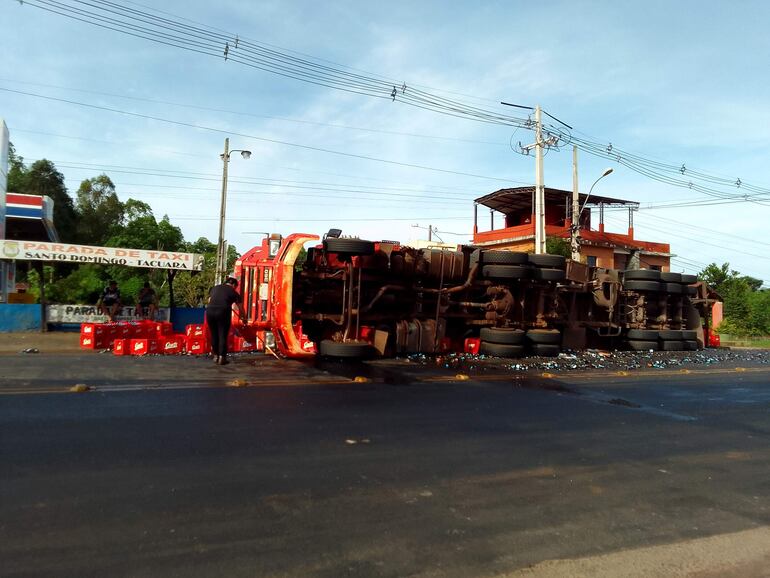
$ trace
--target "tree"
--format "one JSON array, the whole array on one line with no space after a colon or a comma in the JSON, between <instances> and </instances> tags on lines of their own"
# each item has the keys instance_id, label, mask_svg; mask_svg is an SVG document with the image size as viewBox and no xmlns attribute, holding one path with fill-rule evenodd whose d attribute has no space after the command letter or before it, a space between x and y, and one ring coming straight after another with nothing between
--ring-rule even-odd
<instances>
[{"instance_id":1,"label":"tree","mask_svg":"<svg viewBox=\"0 0 770 578\"><path fill-rule=\"evenodd\" d=\"M116 230L114 234L108 239L107 244L111 246L150 250L179 251L184 245L184 239L180 228L172 225L167 215L159 221L155 219L149 206L141 202L129 200L125 206L126 219L123 226Z\"/></svg>"},{"instance_id":2,"label":"tree","mask_svg":"<svg viewBox=\"0 0 770 578\"><path fill-rule=\"evenodd\" d=\"M737 276L737 272L733 271L731 272L729 268L729 263L725 263L719 267L716 263L711 263L698 274L698 277L705 282L718 293L723 284L729 279Z\"/></svg>"},{"instance_id":3,"label":"tree","mask_svg":"<svg viewBox=\"0 0 770 578\"><path fill-rule=\"evenodd\" d=\"M742 275L738 272L730 269L729 263L725 263L720 266L712 263L699 273L699 277L706 282L722 297L724 305L724 320L718 328L721 332L738 335L765 335L770 333L770 296L767 291L760 291L763 281L754 277Z\"/></svg>"},{"instance_id":4,"label":"tree","mask_svg":"<svg viewBox=\"0 0 770 578\"><path fill-rule=\"evenodd\" d=\"M64 176L57 170L52 162L46 159L42 159L33 163L20 179L21 190L14 191L25 194L44 195L50 197L54 203L53 218L55 227L61 240L65 242L75 242L77 235L77 217L73 202L67 191L64 181Z\"/></svg>"},{"instance_id":5,"label":"tree","mask_svg":"<svg viewBox=\"0 0 770 578\"><path fill-rule=\"evenodd\" d=\"M94 178L83 180L77 192L78 234L79 243L90 245L103 245L122 223L125 210L124 204L118 199L113 182L107 175L103 174Z\"/></svg>"},{"instance_id":6,"label":"tree","mask_svg":"<svg viewBox=\"0 0 770 578\"><path fill-rule=\"evenodd\" d=\"M23 162L23 157L17 155L13 143L9 143L8 168L7 187L7 191L17 193L21 193L26 190L26 168Z\"/></svg>"},{"instance_id":7,"label":"tree","mask_svg":"<svg viewBox=\"0 0 770 578\"><path fill-rule=\"evenodd\" d=\"M209 291L213 285L216 265L216 259L217 245L206 238L202 237L193 242L185 243L184 248L185 252L195 253L204 255L204 269L199 272L180 272L175 279L175 288L183 303L189 307L197 307L204 304Z\"/></svg>"},{"instance_id":8,"label":"tree","mask_svg":"<svg viewBox=\"0 0 770 578\"><path fill-rule=\"evenodd\" d=\"M546 238L546 252L550 254L561 255L567 258L571 258L572 253L571 250L571 245L569 240L564 238L550 236Z\"/></svg>"}]
</instances>

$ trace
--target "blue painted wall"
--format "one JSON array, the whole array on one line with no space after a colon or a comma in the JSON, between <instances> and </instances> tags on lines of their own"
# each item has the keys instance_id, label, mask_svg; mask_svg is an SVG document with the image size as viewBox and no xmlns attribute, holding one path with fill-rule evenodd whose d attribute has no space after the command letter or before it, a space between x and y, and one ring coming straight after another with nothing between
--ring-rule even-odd
<instances>
[{"instance_id":1,"label":"blue painted wall","mask_svg":"<svg viewBox=\"0 0 770 578\"><path fill-rule=\"evenodd\" d=\"M0 303L0 333L40 331L40 304L8 304ZM203 324L205 308L175 308L174 313L174 330L179 333L183 333L187 324ZM49 324L49 329L56 331L80 331L80 324Z\"/></svg>"},{"instance_id":2,"label":"blue painted wall","mask_svg":"<svg viewBox=\"0 0 770 578\"><path fill-rule=\"evenodd\" d=\"M203 324L204 318L205 308L175 308L173 312L173 323L174 331L178 333L184 333L185 327L190 324Z\"/></svg>"},{"instance_id":3,"label":"blue painted wall","mask_svg":"<svg viewBox=\"0 0 770 578\"><path fill-rule=\"evenodd\" d=\"M0 332L23 332L40 331L40 304L14 304L0 303Z\"/></svg>"}]
</instances>

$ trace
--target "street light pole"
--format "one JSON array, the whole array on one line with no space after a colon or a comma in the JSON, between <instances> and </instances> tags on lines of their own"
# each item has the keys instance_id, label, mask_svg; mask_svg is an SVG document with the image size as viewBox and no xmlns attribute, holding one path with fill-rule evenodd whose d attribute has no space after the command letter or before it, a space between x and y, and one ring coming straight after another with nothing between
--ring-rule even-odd
<instances>
[{"instance_id":1,"label":"street light pole","mask_svg":"<svg viewBox=\"0 0 770 578\"><path fill-rule=\"evenodd\" d=\"M223 274L226 263L224 234L225 228L226 206L227 181L228 177L229 149L229 138L225 138L224 152L221 156L223 163L223 173L221 195L220 208L219 231L217 249L217 256L214 283L216 285L223 282Z\"/></svg>"},{"instance_id":2,"label":"street light pole","mask_svg":"<svg viewBox=\"0 0 770 578\"><path fill-rule=\"evenodd\" d=\"M581 208L580 208L575 215L575 210L573 208L573 216L571 228L572 259L576 261L580 260L579 228L580 218L595 185L603 178L610 174L615 170L612 168L606 168L603 172L592 184Z\"/></svg>"},{"instance_id":3,"label":"street light pole","mask_svg":"<svg viewBox=\"0 0 770 578\"><path fill-rule=\"evenodd\" d=\"M535 174L536 178L535 189L535 254L546 254L545 210L543 160L542 118L540 105L535 106Z\"/></svg>"},{"instance_id":4,"label":"street light pole","mask_svg":"<svg viewBox=\"0 0 770 578\"><path fill-rule=\"evenodd\" d=\"M230 160L230 155L234 152L240 152L243 158L247 159L251 156L251 152L247 150L229 150L229 138L225 138L224 153L220 155L223 161L223 174L220 205L219 232L217 250L217 257L214 284L218 284L223 283L227 265L227 256L225 236L226 201L228 172L228 164Z\"/></svg>"}]
</instances>

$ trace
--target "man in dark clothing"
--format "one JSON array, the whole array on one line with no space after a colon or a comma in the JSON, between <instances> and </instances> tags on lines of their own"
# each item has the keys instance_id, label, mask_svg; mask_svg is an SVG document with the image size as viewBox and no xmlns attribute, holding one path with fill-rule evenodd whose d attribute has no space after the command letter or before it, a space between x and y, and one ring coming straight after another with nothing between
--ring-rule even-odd
<instances>
[{"instance_id":1,"label":"man in dark clothing","mask_svg":"<svg viewBox=\"0 0 770 578\"><path fill-rule=\"evenodd\" d=\"M217 365L227 365L227 339L230 329L232 313L232 305L237 304L239 314L242 319L246 319L246 315L241 302L241 298L235 289L239 283L236 278L228 277L224 283L216 286L211 289L206 310L206 320L210 333L212 352Z\"/></svg>"},{"instance_id":2,"label":"man in dark clothing","mask_svg":"<svg viewBox=\"0 0 770 578\"><path fill-rule=\"evenodd\" d=\"M141 317L148 316L150 320L154 320L157 309L158 300L155 290L151 287L149 282L145 282L143 287L140 291L138 297L138 302L136 308L136 316Z\"/></svg>"},{"instance_id":3,"label":"man in dark clothing","mask_svg":"<svg viewBox=\"0 0 770 578\"><path fill-rule=\"evenodd\" d=\"M120 291L115 280L110 280L108 285L103 291L97 304L99 306L106 312L111 322L115 321L115 318L121 306Z\"/></svg>"}]
</instances>

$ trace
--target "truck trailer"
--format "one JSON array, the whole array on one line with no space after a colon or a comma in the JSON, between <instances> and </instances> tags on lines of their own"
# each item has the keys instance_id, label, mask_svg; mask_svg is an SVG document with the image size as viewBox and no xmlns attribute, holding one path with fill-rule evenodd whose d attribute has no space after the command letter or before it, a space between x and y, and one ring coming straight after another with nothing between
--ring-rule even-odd
<instances>
[{"instance_id":1,"label":"truck trailer","mask_svg":"<svg viewBox=\"0 0 770 578\"><path fill-rule=\"evenodd\" d=\"M693 275L647 269L618 270L594 267L556 255L480 248L471 245L449 248L412 248L393 241L375 241L344 237L334 228L321 238L313 234L270 235L236 261L234 275L238 279L246 318L234 317L233 324L243 337L255 339L272 332L277 350L288 358L302 358L317 355L344 358L363 358L406 354L472 351L494 356L555 355L563 349L579 350L584 348L677 351L698 349L707 345L709 308L717 297Z\"/></svg>"}]
</instances>

